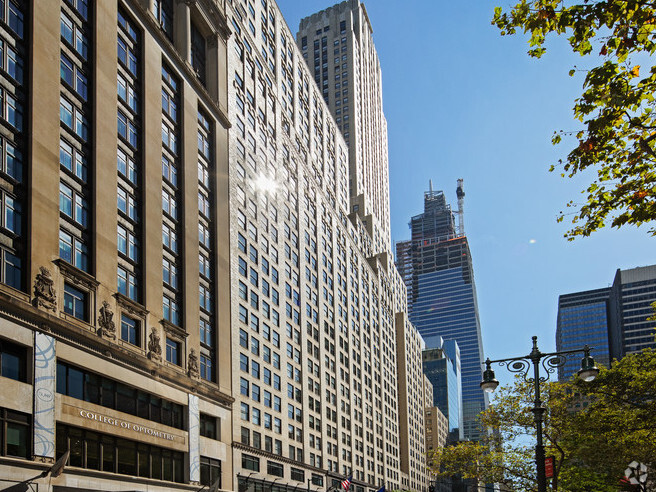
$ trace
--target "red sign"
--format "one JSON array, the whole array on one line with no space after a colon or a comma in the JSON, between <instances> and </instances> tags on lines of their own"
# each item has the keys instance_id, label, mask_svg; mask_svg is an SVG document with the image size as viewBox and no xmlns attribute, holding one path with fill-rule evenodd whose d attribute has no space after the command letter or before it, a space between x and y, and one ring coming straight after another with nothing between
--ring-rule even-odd
<instances>
[{"instance_id":1,"label":"red sign","mask_svg":"<svg viewBox=\"0 0 656 492\"><path fill-rule=\"evenodd\" d=\"M548 456L550 457L545 457L545 474L546 478L553 478L554 474L555 457L553 456Z\"/></svg>"}]
</instances>

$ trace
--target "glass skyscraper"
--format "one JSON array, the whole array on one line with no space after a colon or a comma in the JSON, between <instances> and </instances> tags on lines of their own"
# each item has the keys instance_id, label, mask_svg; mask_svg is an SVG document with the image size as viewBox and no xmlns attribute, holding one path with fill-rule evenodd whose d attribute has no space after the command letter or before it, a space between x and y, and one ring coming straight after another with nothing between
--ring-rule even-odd
<instances>
[{"instance_id":1,"label":"glass skyscraper","mask_svg":"<svg viewBox=\"0 0 656 492\"><path fill-rule=\"evenodd\" d=\"M457 230L455 217L442 191L430 190L424 194L424 212L412 218L410 224L412 236L410 240L396 243L397 265L408 289L408 307L410 320L426 340L436 336L457 341L461 357L462 400L464 439L479 440L481 430L477 415L488 406L487 395L481 390L483 350L471 256L467 239L462 230ZM459 201L465 195L459 183L458 192Z\"/></svg>"},{"instance_id":2,"label":"glass skyscraper","mask_svg":"<svg viewBox=\"0 0 656 492\"><path fill-rule=\"evenodd\" d=\"M609 353L609 334L608 325L609 315L610 287L559 296L556 341L558 350L576 350L587 344L594 348L594 357L596 362L608 367L610 358ZM566 364L558 369L558 379L562 381L570 379L581 368L580 357L569 357Z\"/></svg>"},{"instance_id":3,"label":"glass skyscraper","mask_svg":"<svg viewBox=\"0 0 656 492\"><path fill-rule=\"evenodd\" d=\"M433 386L433 406L438 407L448 420L449 441L454 442L464 438L463 427L461 369L460 351L457 342L453 340L443 341L441 337L424 339L429 346L439 347L427 349L422 352L422 367L424 373Z\"/></svg>"}]
</instances>

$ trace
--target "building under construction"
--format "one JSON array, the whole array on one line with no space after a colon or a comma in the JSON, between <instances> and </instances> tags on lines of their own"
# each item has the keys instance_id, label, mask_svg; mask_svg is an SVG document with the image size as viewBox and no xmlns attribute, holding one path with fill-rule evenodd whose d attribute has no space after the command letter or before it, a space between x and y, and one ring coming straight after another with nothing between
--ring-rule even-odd
<instances>
[{"instance_id":1,"label":"building under construction","mask_svg":"<svg viewBox=\"0 0 656 492\"><path fill-rule=\"evenodd\" d=\"M471 256L467 238L464 232L464 197L463 182L460 178L457 185L458 210L453 212L442 191L434 191L431 184L424 196L424 212L413 217L409 223L412 239L396 243L396 262L407 288L409 317L431 349L431 340L439 337L456 340L461 349L462 361L462 384L464 428L465 439L476 440L480 437L480 429L477 423L477 416L487 405L487 399L479 386L482 376L481 364L483 357L481 334Z\"/></svg>"}]
</instances>

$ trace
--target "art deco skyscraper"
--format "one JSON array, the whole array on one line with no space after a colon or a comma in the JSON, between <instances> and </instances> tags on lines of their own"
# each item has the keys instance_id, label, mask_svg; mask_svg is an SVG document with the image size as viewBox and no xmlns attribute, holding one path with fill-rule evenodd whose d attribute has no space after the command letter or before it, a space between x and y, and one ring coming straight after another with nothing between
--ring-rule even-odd
<instances>
[{"instance_id":1,"label":"art deco skyscraper","mask_svg":"<svg viewBox=\"0 0 656 492\"><path fill-rule=\"evenodd\" d=\"M455 217L442 191L430 190L424 194L424 212L412 218L410 224L412 235L410 240L396 243L397 265L408 289L408 307L410 319L430 346L430 339L436 336L456 340L460 348L461 362L464 438L477 441L481 431L476 416L488 406L487 395L478 387L482 377L483 350L472 261L467 239L462 230L457 230ZM458 190L459 202L465 196L459 181Z\"/></svg>"},{"instance_id":2,"label":"art deco skyscraper","mask_svg":"<svg viewBox=\"0 0 656 492\"><path fill-rule=\"evenodd\" d=\"M326 103L334 117L338 128L343 135L348 147L349 163L349 192L351 212L357 212L370 229L379 232L373 240L376 252L390 250L389 164L388 159L387 124L383 111L382 78L380 64L373 40L373 30L364 4L357 0L347 0L301 20L297 38L297 42Z\"/></svg>"},{"instance_id":3,"label":"art deco skyscraper","mask_svg":"<svg viewBox=\"0 0 656 492\"><path fill-rule=\"evenodd\" d=\"M229 47L230 144L232 311L233 382L235 390L233 465L238 486L288 491L308 485L326 488L352 475L352 492L378 488L423 490L427 485L425 467L420 338L413 325L407 321L405 287L391 260L388 222L363 213L364 207L353 208L349 184L349 147L304 58L274 1L233 1L227 6L233 32ZM360 45L340 32L338 25L322 24L322 31L339 33L329 43L348 58ZM360 191L362 200L389 205L387 179L382 186ZM356 86L350 82L340 92L340 109L349 106L355 115ZM318 39L318 50L328 55L328 40Z\"/></svg>"}]
</instances>

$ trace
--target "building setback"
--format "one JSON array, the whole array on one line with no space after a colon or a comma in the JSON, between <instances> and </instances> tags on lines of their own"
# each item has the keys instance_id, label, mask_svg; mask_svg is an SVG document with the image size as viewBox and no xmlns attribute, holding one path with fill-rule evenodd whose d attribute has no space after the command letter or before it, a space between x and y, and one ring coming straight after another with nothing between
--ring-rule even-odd
<instances>
[{"instance_id":1,"label":"building setback","mask_svg":"<svg viewBox=\"0 0 656 492\"><path fill-rule=\"evenodd\" d=\"M304 58L329 110L333 114L337 128L344 137L348 149L350 210L359 214L368 225L374 241L375 252L390 251L390 238L389 169L388 156L387 123L383 112L382 77L380 64L373 40L373 30L364 4L357 0L347 0L301 20L296 40Z\"/></svg>"},{"instance_id":2,"label":"building setback","mask_svg":"<svg viewBox=\"0 0 656 492\"><path fill-rule=\"evenodd\" d=\"M356 184L349 168L349 147L302 55L310 51L313 57L314 40L306 50L297 45L274 1L245 2L234 0L228 4L228 15L233 31L229 44L230 160L233 384L236 398L233 425L234 478L239 487L254 486L275 489L326 488L352 476L351 491L406 488L410 482L418 490L423 489L423 410L420 390L421 381L401 379L399 366L414 356L408 376L419 374L420 351L399 353L399 336L415 345L419 337L401 313L406 313L406 289L391 259L388 225L373 213L388 208L388 185L386 180L375 193ZM330 53L335 49L349 57L355 48L352 36L341 35L340 26L326 22L321 28L331 32ZM357 101L359 88L355 82L342 97L342 108ZM358 194L375 208L352 207ZM373 144L350 138L351 149ZM378 161L379 171L387 177L387 159ZM328 53L328 44L319 39L319 51ZM398 411L402 404L411 411L408 415Z\"/></svg>"},{"instance_id":3,"label":"building setback","mask_svg":"<svg viewBox=\"0 0 656 492\"><path fill-rule=\"evenodd\" d=\"M487 395L481 390L483 349L472 263L467 239L462 230L456 230L455 219L442 191L433 191L432 187L424 196L424 212L412 218L410 223L411 239L397 243L397 264L410 294L408 298L409 318L427 342L435 337L455 340L460 348L461 362L463 425L464 439L479 440L481 430L477 415L488 406ZM459 201L465 196L460 181L457 188ZM434 348L428 342L426 348Z\"/></svg>"},{"instance_id":4,"label":"building setback","mask_svg":"<svg viewBox=\"0 0 656 492\"><path fill-rule=\"evenodd\" d=\"M191 490L218 482L221 489L232 490L230 345L218 342L230 336L228 240L228 188L226 47L228 32L224 8L215 2L125 1L112 2L8 0L2 3L0 30L5 63L1 78L2 110L0 188L4 208L0 245L2 264L0 282L1 433L0 486L38 486L40 490ZM71 451L64 473L57 477L37 478L67 451Z\"/></svg>"},{"instance_id":5,"label":"building setback","mask_svg":"<svg viewBox=\"0 0 656 492\"><path fill-rule=\"evenodd\" d=\"M556 337L557 350L577 349L586 343L594 348L594 358L607 367L614 360L647 348L656 348L654 337L656 326L656 321L647 319L653 315L652 303L656 301L656 265L623 270L618 269L611 287L563 295L559 296L559 304ZM563 368L559 369L559 380L566 380L576 373L580 365L578 360L570 359Z\"/></svg>"}]
</instances>

